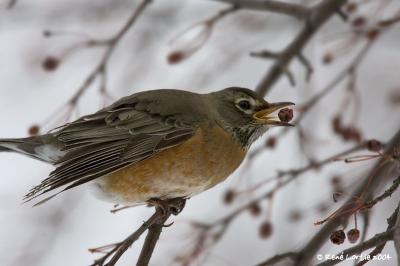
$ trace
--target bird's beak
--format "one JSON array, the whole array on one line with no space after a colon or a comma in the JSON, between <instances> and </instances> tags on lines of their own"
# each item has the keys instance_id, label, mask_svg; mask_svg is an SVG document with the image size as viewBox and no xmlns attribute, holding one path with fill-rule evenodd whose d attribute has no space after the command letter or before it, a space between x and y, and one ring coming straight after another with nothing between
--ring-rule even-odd
<instances>
[{"instance_id":1,"label":"bird's beak","mask_svg":"<svg viewBox=\"0 0 400 266\"><path fill-rule=\"evenodd\" d=\"M272 113L278 110L288 106L294 105L294 103L290 102L279 102L277 103L271 103L265 108L257 112L253 115L253 118L263 124L273 126L292 126L294 125L287 122L283 122L276 116L270 116Z\"/></svg>"}]
</instances>

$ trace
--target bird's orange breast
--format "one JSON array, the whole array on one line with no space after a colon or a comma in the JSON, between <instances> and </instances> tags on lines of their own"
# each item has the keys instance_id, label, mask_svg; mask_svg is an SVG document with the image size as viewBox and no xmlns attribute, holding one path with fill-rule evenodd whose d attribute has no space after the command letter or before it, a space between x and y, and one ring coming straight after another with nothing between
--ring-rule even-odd
<instances>
[{"instance_id":1,"label":"bird's orange breast","mask_svg":"<svg viewBox=\"0 0 400 266\"><path fill-rule=\"evenodd\" d=\"M246 152L227 132L218 126L207 126L199 127L193 137L185 142L172 148L167 149L158 153L150 158L130 165L100 179L98 183L102 193L115 203L130 204L142 203L151 198L162 198L160 199L179 197L192 196L212 187L227 178L240 164L245 156Z\"/></svg>"}]
</instances>

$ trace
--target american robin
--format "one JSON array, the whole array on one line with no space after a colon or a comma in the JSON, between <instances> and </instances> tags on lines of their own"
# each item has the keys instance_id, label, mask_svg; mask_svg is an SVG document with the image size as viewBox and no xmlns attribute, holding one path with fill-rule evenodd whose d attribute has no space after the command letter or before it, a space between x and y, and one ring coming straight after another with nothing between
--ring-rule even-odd
<instances>
[{"instance_id":1,"label":"american robin","mask_svg":"<svg viewBox=\"0 0 400 266\"><path fill-rule=\"evenodd\" d=\"M0 151L14 151L54 165L56 169L45 179L26 194L24 199L28 201L50 191L54 193L36 204L43 203L61 192L86 183L92 183L102 197L115 203L127 205L138 205L154 198L163 200L180 197L191 197L214 186L227 178L242 162L251 144L272 126L289 126L289 123L281 122L270 114L293 103L288 102L269 103L252 90L236 87L231 87L216 92L201 94L180 90L156 90L141 92L123 98L101 110L55 129L44 135L14 139L0 139Z\"/></svg>"}]
</instances>

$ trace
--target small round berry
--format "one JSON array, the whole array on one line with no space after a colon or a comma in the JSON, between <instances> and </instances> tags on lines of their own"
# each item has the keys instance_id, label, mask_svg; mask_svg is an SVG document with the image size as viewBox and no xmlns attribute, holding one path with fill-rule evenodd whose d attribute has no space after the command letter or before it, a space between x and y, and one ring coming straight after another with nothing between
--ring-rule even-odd
<instances>
[{"instance_id":1,"label":"small round berry","mask_svg":"<svg viewBox=\"0 0 400 266\"><path fill-rule=\"evenodd\" d=\"M30 126L28 130L28 134L31 136L34 136L38 134L40 129L39 125L35 124L31 126Z\"/></svg>"},{"instance_id":2,"label":"small round berry","mask_svg":"<svg viewBox=\"0 0 400 266\"><path fill-rule=\"evenodd\" d=\"M289 216L289 220L292 222L297 222L301 220L302 218L302 213L298 210L294 210L290 212Z\"/></svg>"},{"instance_id":3,"label":"small round berry","mask_svg":"<svg viewBox=\"0 0 400 266\"><path fill-rule=\"evenodd\" d=\"M335 186L341 185L342 181L342 180L341 176L336 175L332 177L331 179L331 183L334 187Z\"/></svg>"},{"instance_id":4,"label":"small round berry","mask_svg":"<svg viewBox=\"0 0 400 266\"><path fill-rule=\"evenodd\" d=\"M325 55L324 53L322 60L323 64L327 65L331 63L333 60L333 55L330 53L326 53Z\"/></svg>"},{"instance_id":5,"label":"small round berry","mask_svg":"<svg viewBox=\"0 0 400 266\"><path fill-rule=\"evenodd\" d=\"M252 215L255 216L259 216L262 210L259 204L255 202L256 203L252 203L249 207L249 210Z\"/></svg>"},{"instance_id":6,"label":"small round berry","mask_svg":"<svg viewBox=\"0 0 400 266\"><path fill-rule=\"evenodd\" d=\"M360 236L360 233L358 229L354 228L355 229L350 229L347 233L347 237L350 243L356 243L358 240Z\"/></svg>"},{"instance_id":7,"label":"small round berry","mask_svg":"<svg viewBox=\"0 0 400 266\"><path fill-rule=\"evenodd\" d=\"M357 9L358 5L357 7L357 3L353 3L352 2L348 3L346 6L345 4L345 9L346 13L351 14L349 13L354 13Z\"/></svg>"},{"instance_id":8,"label":"small round berry","mask_svg":"<svg viewBox=\"0 0 400 266\"><path fill-rule=\"evenodd\" d=\"M366 36L369 41L373 41L377 38L380 33L379 29L372 29L368 31L367 30Z\"/></svg>"},{"instance_id":9,"label":"small round berry","mask_svg":"<svg viewBox=\"0 0 400 266\"><path fill-rule=\"evenodd\" d=\"M381 142L378 141L374 139L367 141L367 147L369 151L376 152L380 151L382 149L382 145Z\"/></svg>"},{"instance_id":10,"label":"small round berry","mask_svg":"<svg viewBox=\"0 0 400 266\"><path fill-rule=\"evenodd\" d=\"M227 190L224 195L224 203L227 204L228 204L232 203L235 197L235 192L232 190Z\"/></svg>"},{"instance_id":11,"label":"small round berry","mask_svg":"<svg viewBox=\"0 0 400 266\"><path fill-rule=\"evenodd\" d=\"M338 230L334 232L333 232L330 237L331 242L334 244L339 245L343 243L346 238L346 235L343 230Z\"/></svg>"},{"instance_id":12,"label":"small round berry","mask_svg":"<svg viewBox=\"0 0 400 266\"><path fill-rule=\"evenodd\" d=\"M293 110L289 108L284 108L279 111L278 116L281 122L285 122L286 123L291 121L293 117Z\"/></svg>"},{"instance_id":13,"label":"small round berry","mask_svg":"<svg viewBox=\"0 0 400 266\"><path fill-rule=\"evenodd\" d=\"M366 20L365 17L360 16L356 18L352 21L352 26L358 28L362 27L366 24Z\"/></svg>"},{"instance_id":14,"label":"small round berry","mask_svg":"<svg viewBox=\"0 0 400 266\"><path fill-rule=\"evenodd\" d=\"M259 233L260 237L264 239L269 238L272 233L273 227L271 222L267 221L266 221L262 223L259 228Z\"/></svg>"},{"instance_id":15,"label":"small round berry","mask_svg":"<svg viewBox=\"0 0 400 266\"><path fill-rule=\"evenodd\" d=\"M58 58L51 56L47 56L42 63L42 68L46 71L52 71L56 70L59 65L60 61Z\"/></svg>"},{"instance_id":16,"label":"small round berry","mask_svg":"<svg viewBox=\"0 0 400 266\"><path fill-rule=\"evenodd\" d=\"M181 51L176 51L172 52L168 55L167 60L169 64L175 64L179 63L185 58L185 54Z\"/></svg>"},{"instance_id":17,"label":"small round berry","mask_svg":"<svg viewBox=\"0 0 400 266\"><path fill-rule=\"evenodd\" d=\"M265 145L267 146L265 147L271 148L275 148L276 144L277 141L275 137L272 137L268 138Z\"/></svg>"}]
</instances>

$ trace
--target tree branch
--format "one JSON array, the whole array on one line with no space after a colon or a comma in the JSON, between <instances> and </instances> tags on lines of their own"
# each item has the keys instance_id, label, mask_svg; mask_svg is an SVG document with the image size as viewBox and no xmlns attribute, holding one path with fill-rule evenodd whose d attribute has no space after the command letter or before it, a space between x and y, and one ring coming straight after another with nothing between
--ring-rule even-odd
<instances>
[{"instance_id":1,"label":"tree branch","mask_svg":"<svg viewBox=\"0 0 400 266\"><path fill-rule=\"evenodd\" d=\"M217 1L222 2L234 5L242 9L246 9L258 11L268 11L272 12L279 13L295 17L299 19L304 19L308 17L310 9L302 5L297 4L271 0L258 1L256 0L214 0Z\"/></svg>"},{"instance_id":2,"label":"tree branch","mask_svg":"<svg viewBox=\"0 0 400 266\"><path fill-rule=\"evenodd\" d=\"M396 223L395 223L399 216L399 207L397 207L393 213L388 219L388 226L386 231L382 233L376 235L370 239L359 244L355 246L342 251L342 252L338 254L333 258L340 258L338 259L334 259L317 264L317 266L326 266L335 265L341 262L346 258L353 255L360 254L364 251L369 249L375 246L375 249L367 255L365 259L356 264L359 266L363 265L372 259L376 255L380 253L383 249L387 242L393 240L396 230L398 230Z\"/></svg>"},{"instance_id":3,"label":"tree branch","mask_svg":"<svg viewBox=\"0 0 400 266\"><path fill-rule=\"evenodd\" d=\"M303 248L297 252L295 261L297 266L303 266L310 265L310 262L318 251L326 242L331 233L339 226L345 224L349 216L352 215L352 212L342 212L342 215L335 216L328 220L320 230L309 242L305 244ZM393 165L389 163L385 163L388 158L382 158L375 166L367 176L360 186L355 189L355 191L350 194L361 199L370 199L375 191L379 186L379 185L388 179L384 177L392 169ZM392 154L396 147L400 146L400 129L386 147L386 153ZM354 199L350 198L339 208L344 210L350 206L354 205ZM268 260L267 260L259 265L267 265ZM396 181L395 182L393 186L397 187ZM379 242L376 246L384 242Z\"/></svg>"},{"instance_id":4,"label":"tree branch","mask_svg":"<svg viewBox=\"0 0 400 266\"><path fill-rule=\"evenodd\" d=\"M346 258L346 257L362 253L364 251L374 247L382 245L391 240L393 240L394 233L396 228L392 228L382 233L376 234L375 236L368 240L355 246L348 249L344 250L339 254L336 257L343 255L342 258ZM343 261L343 259L337 259L333 260L330 260L317 264L317 266L328 266L335 265Z\"/></svg>"},{"instance_id":5,"label":"tree branch","mask_svg":"<svg viewBox=\"0 0 400 266\"><path fill-rule=\"evenodd\" d=\"M309 265L316 252L317 252L326 241L331 233L339 226L345 222L347 218L345 214L334 218L330 219L310 241L303 247L299 253L298 261L296 265ZM384 183L386 179L384 177L390 169L392 165L386 164L382 167L382 161L379 161L362 183L351 195L362 195L363 198L370 198L371 196L379 186L383 181ZM388 145L387 148L387 152L392 152L396 147L400 145L400 130L399 130ZM341 208L348 206L353 203L353 199L350 199L344 203ZM370 175L374 175L372 179L370 179Z\"/></svg>"},{"instance_id":6,"label":"tree branch","mask_svg":"<svg viewBox=\"0 0 400 266\"><path fill-rule=\"evenodd\" d=\"M266 95L281 75L287 73L287 67L291 60L301 54L302 50L309 41L323 24L339 10L342 5L346 3L347 0L325 0L311 8L306 22L303 29L299 33L295 39L290 43L280 55L273 66L259 83L256 89L257 92L262 95Z\"/></svg>"},{"instance_id":7,"label":"tree branch","mask_svg":"<svg viewBox=\"0 0 400 266\"><path fill-rule=\"evenodd\" d=\"M183 210L186 200L182 198L174 198L176 199L163 200L153 199L148 202L155 207L155 213L134 232L132 234L122 241L114 244L106 245L101 247L89 249L90 252L95 253L105 253L103 256L96 260L91 266L114 266L120 258L133 243L148 229L148 232L137 263L138 266L144 266L148 265L155 247L165 223L171 215L178 215Z\"/></svg>"},{"instance_id":8,"label":"tree branch","mask_svg":"<svg viewBox=\"0 0 400 266\"><path fill-rule=\"evenodd\" d=\"M104 47L105 50L100 60L97 64L84 80L77 90L60 109L50 115L43 124L47 124L60 114L65 109L67 109L66 121L60 121L63 123L67 122L75 109L79 100L82 96L89 88L97 78L100 78L100 84L99 91L104 97L108 95L106 88L107 86L106 81L108 63L117 46L121 40L132 27L148 5L150 4L152 0L142 0L121 28L111 37L104 39L90 39L82 43L78 46L79 48ZM50 31L47 31L48 36L52 34ZM55 126L59 126L58 122Z\"/></svg>"},{"instance_id":9,"label":"tree branch","mask_svg":"<svg viewBox=\"0 0 400 266\"><path fill-rule=\"evenodd\" d=\"M394 227L395 226L394 230L395 228L393 239L395 248L397 255L397 265L400 265L400 201L397 208L398 212L397 217Z\"/></svg>"}]
</instances>

